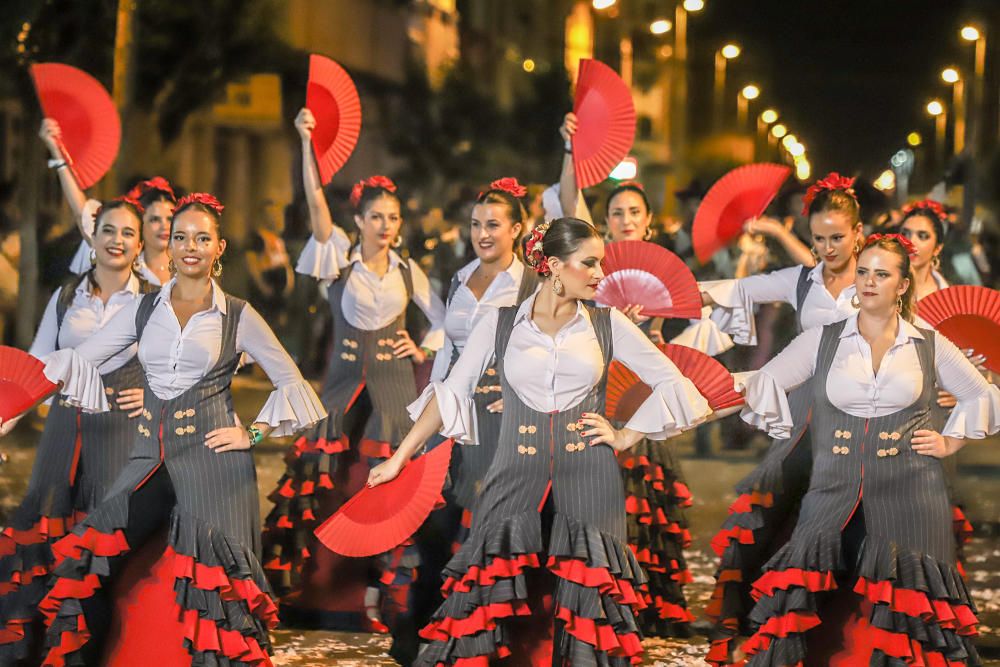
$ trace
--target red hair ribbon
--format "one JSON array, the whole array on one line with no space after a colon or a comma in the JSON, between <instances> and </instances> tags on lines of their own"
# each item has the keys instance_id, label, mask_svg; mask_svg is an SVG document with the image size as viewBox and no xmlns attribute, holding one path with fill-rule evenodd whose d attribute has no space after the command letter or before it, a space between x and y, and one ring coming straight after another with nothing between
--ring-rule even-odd
<instances>
[{"instance_id":1,"label":"red hair ribbon","mask_svg":"<svg viewBox=\"0 0 1000 667\"><path fill-rule=\"evenodd\" d=\"M117 197L111 200L114 202L123 202L135 208L141 219L144 214L145 210L141 203L136 199L126 194L126 195ZM95 222L99 219L105 208L105 205L101 204L95 212L93 217Z\"/></svg>"},{"instance_id":2,"label":"red hair ribbon","mask_svg":"<svg viewBox=\"0 0 1000 667\"><path fill-rule=\"evenodd\" d=\"M160 176L156 176L139 183L126 194L127 197L137 200L151 190L155 190L163 192L168 195L171 200L176 200L176 196L169 182L164 178Z\"/></svg>"},{"instance_id":3,"label":"red hair ribbon","mask_svg":"<svg viewBox=\"0 0 1000 667\"><path fill-rule=\"evenodd\" d=\"M489 186L488 191L493 190L505 192L516 198L521 198L527 195L527 188L520 184L515 177L505 177L493 181Z\"/></svg>"},{"instance_id":4,"label":"red hair ribbon","mask_svg":"<svg viewBox=\"0 0 1000 667\"><path fill-rule=\"evenodd\" d=\"M815 198L820 192L842 190L853 198L857 198L853 187L856 179L842 176L837 172L831 172L824 178L817 181L809 187L803 198L803 206L802 215L807 215L810 207Z\"/></svg>"},{"instance_id":5,"label":"red hair ribbon","mask_svg":"<svg viewBox=\"0 0 1000 667\"><path fill-rule=\"evenodd\" d=\"M221 203L214 195L207 193L192 193L183 197L177 201L175 209L175 215L184 207L195 204L199 204L208 208L215 212L217 215L221 216L225 208Z\"/></svg>"},{"instance_id":6,"label":"red hair ribbon","mask_svg":"<svg viewBox=\"0 0 1000 667\"><path fill-rule=\"evenodd\" d=\"M901 234L895 233L876 233L867 237L864 248L868 248L881 240L890 240L898 243L910 257L916 256L917 252L915 247L911 241Z\"/></svg>"},{"instance_id":7,"label":"red hair ribbon","mask_svg":"<svg viewBox=\"0 0 1000 667\"><path fill-rule=\"evenodd\" d=\"M546 276L551 272L548 263L548 258L544 256L543 245L543 238L549 227L548 223L544 223L534 228L525 243L525 260L539 275Z\"/></svg>"},{"instance_id":8,"label":"red hair ribbon","mask_svg":"<svg viewBox=\"0 0 1000 667\"><path fill-rule=\"evenodd\" d=\"M374 187L379 187L391 193L395 193L397 188L393 181L388 177L381 175L374 175L355 184L352 189L350 197L350 201L353 207L357 208L359 204L365 188Z\"/></svg>"},{"instance_id":9,"label":"red hair ribbon","mask_svg":"<svg viewBox=\"0 0 1000 667\"><path fill-rule=\"evenodd\" d=\"M946 210L941 203L935 200L928 199L910 203L903 207L902 212L903 216L906 217L915 211L923 209L931 211L942 223L946 223L948 219Z\"/></svg>"}]
</instances>

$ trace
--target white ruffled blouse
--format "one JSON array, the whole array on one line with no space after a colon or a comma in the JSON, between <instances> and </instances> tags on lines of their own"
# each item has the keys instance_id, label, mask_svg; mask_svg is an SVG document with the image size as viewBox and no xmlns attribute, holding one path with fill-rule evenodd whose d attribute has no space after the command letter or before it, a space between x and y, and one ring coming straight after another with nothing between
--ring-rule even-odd
<instances>
[{"instance_id":1,"label":"white ruffled blouse","mask_svg":"<svg viewBox=\"0 0 1000 667\"><path fill-rule=\"evenodd\" d=\"M228 309L223 290L213 280L213 304L209 309L194 314L182 330L169 299L175 280L162 287L141 339L137 335L135 320L140 298L126 306L101 330L100 335L91 337L73 349L59 350L45 357L45 374L52 382L64 382L62 391L71 403L89 412L103 412L109 409L99 371L99 365L126 347L138 343L138 357L145 370L150 390L163 401L174 398L196 384L215 366L221 353L222 337L222 318ZM275 436L289 435L318 421L327 415L322 403L259 313L248 304L242 310L236 336L236 350L250 355L260 365L275 387L254 422L269 423Z\"/></svg>"},{"instance_id":2,"label":"white ruffled blouse","mask_svg":"<svg viewBox=\"0 0 1000 667\"><path fill-rule=\"evenodd\" d=\"M802 267L798 265L763 274L738 279L703 282L699 284L702 291L708 292L716 304L711 319L740 345L757 345L757 339L754 309L757 304L781 302L797 307L797 286ZM826 288L823 278L823 263L819 262L809 273L809 280L816 284L808 292L799 315L803 330L839 321L857 312L851 302L856 293L854 285L846 286L835 299Z\"/></svg>"},{"instance_id":3,"label":"white ruffled blouse","mask_svg":"<svg viewBox=\"0 0 1000 667\"><path fill-rule=\"evenodd\" d=\"M504 358L504 371L511 388L528 407L539 412L561 412L578 405L598 382L605 370L599 343L587 309L579 303L576 315L553 337L541 331L530 318L536 297L532 296L519 306ZM652 389L652 393L625 426L655 439L663 439L701 423L712 412L707 401L669 359L650 342L644 333L619 311L611 310L613 357L637 374ZM475 386L494 357L498 310L493 310L484 315L472 331L460 356L446 380L430 383L419 398L408 407L410 416L416 421L432 397L436 396L443 423L441 434L466 444L477 443L476 413L473 399Z\"/></svg>"},{"instance_id":4,"label":"white ruffled blouse","mask_svg":"<svg viewBox=\"0 0 1000 667\"><path fill-rule=\"evenodd\" d=\"M859 331L856 314L847 319L826 382L827 395L834 406L853 416L871 418L892 414L913 404L923 390L923 376L913 341L925 338L919 328L899 317L897 338L883 358L877 373L873 370L871 348ZM799 335L779 354L745 382L747 404L742 413L744 420L778 438L787 438L793 425L786 394L814 375L823 327L814 327ZM988 383L959 349L945 337L935 332L935 372L939 386L955 396L958 402L942 431L945 436L979 439L995 433L1000 427L1000 389Z\"/></svg>"}]
</instances>

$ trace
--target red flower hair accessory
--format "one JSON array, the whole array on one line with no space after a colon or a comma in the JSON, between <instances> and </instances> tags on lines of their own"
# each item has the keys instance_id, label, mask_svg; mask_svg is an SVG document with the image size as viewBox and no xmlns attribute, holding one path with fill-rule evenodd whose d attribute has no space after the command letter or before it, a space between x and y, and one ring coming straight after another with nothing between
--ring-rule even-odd
<instances>
[{"instance_id":1,"label":"red flower hair accessory","mask_svg":"<svg viewBox=\"0 0 1000 667\"><path fill-rule=\"evenodd\" d=\"M881 240L889 240L897 242L911 258L916 256L917 252L915 247L911 241L901 234L895 233L889 233L885 234L877 233L867 237L864 248L868 248Z\"/></svg>"},{"instance_id":2,"label":"red flower hair accessory","mask_svg":"<svg viewBox=\"0 0 1000 667\"><path fill-rule=\"evenodd\" d=\"M935 200L928 199L910 203L903 207L902 213L905 218L915 211L923 209L931 211L943 224L948 222L947 212L941 203Z\"/></svg>"},{"instance_id":3,"label":"red flower hair accessory","mask_svg":"<svg viewBox=\"0 0 1000 667\"><path fill-rule=\"evenodd\" d=\"M616 188L634 188L639 190L645 192L644 186L639 181L631 180L623 181L618 184Z\"/></svg>"},{"instance_id":4,"label":"red flower hair accessory","mask_svg":"<svg viewBox=\"0 0 1000 667\"><path fill-rule=\"evenodd\" d=\"M543 251L543 238L549 227L549 223L544 223L534 228L525 243L525 261L540 275L545 276L549 275L551 271L548 265L548 260Z\"/></svg>"},{"instance_id":5,"label":"red flower hair accessory","mask_svg":"<svg viewBox=\"0 0 1000 667\"><path fill-rule=\"evenodd\" d=\"M225 208L221 203L214 195L207 193L192 193L183 197L177 201L175 209L175 214L188 205L199 204L208 208L213 211L218 215L221 216Z\"/></svg>"},{"instance_id":6,"label":"red flower hair accessory","mask_svg":"<svg viewBox=\"0 0 1000 667\"><path fill-rule=\"evenodd\" d=\"M357 208L359 204L365 188L374 187L380 187L388 192L395 193L397 188L393 181L387 177L382 175L374 175L355 184L352 189L350 197L350 201L353 207Z\"/></svg>"},{"instance_id":7,"label":"red flower hair accessory","mask_svg":"<svg viewBox=\"0 0 1000 667\"><path fill-rule=\"evenodd\" d=\"M505 177L493 181L489 186L488 190L496 190L508 193L516 198L521 198L527 195L527 188L520 184L515 177Z\"/></svg>"},{"instance_id":8,"label":"red flower hair accessory","mask_svg":"<svg viewBox=\"0 0 1000 667\"><path fill-rule=\"evenodd\" d=\"M126 194L127 195L117 197L111 200L113 202L123 202L133 207L134 207L140 218L144 215L145 210L141 203L136 199ZM105 209L105 205L101 204L95 212L93 217L95 224Z\"/></svg>"},{"instance_id":9,"label":"red flower hair accessory","mask_svg":"<svg viewBox=\"0 0 1000 667\"><path fill-rule=\"evenodd\" d=\"M132 188L125 196L137 200L148 192L154 190L160 191L168 195L171 200L176 201L176 196L170 183L164 178L160 176L155 177L142 181Z\"/></svg>"},{"instance_id":10,"label":"red flower hair accessory","mask_svg":"<svg viewBox=\"0 0 1000 667\"><path fill-rule=\"evenodd\" d=\"M853 187L856 179L842 176L837 172L831 172L824 178L819 180L809 187L803 198L803 208L802 215L807 215L810 207L812 203L820 192L842 190L853 198L857 198Z\"/></svg>"}]
</instances>

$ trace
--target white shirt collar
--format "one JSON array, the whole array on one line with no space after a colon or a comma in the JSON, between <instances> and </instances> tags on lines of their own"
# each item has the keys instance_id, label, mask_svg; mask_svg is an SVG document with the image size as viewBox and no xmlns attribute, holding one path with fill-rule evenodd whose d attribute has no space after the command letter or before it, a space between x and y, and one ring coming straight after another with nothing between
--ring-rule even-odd
<instances>
[{"instance_id":1,"label":"white shirt collar","mask_svg":"<svg viewBox=\"0 0 1000 667\"><path fill-rule=\"evenodd\" d=\"M809 275L810 280L824 286L823 271L824 263L820 261L810 270Z\"/></svg>"},{"instance_id":2,"label":"white shirt collar","mask_svg":"<svg viewBox=\"0 0 1000 667\"><path fill-rule=\"evenodd\" d=\"M515 326L523 320L531 321L531 316L536 298L542 286L540 286L529 298L525 299L519 307L514 320ZM585 319L589 322L589 314L582 301L577 301L577 311L575 316L565 325L568 326L576 322L581 318Z\"/></svg>"},{"instance_id":3,"label":"white shirt collar","mask_svg":"<svg viewBox=\"0 0 1000 667\"><path fill-rule=\"evenodd\" d=\"M395 269L404 262L402 259L394 250L390 249L388 253L388 258L389 262L388 271L391 271ZM357 263L364 267L363 259L360 246L355 245L352 250L349 259L350 264Z\"/></svg>"},{"instance_id":4,"label":"white shirt collar","mask_svg":"<svg viewBox=\"0 0 1000 667\"><path fill-rule=\"evenodd\" d=\"M502 273L498 274L497 278L508 277L513 281L513 284L519 284L524 272L524 265L515 255L510 265ZM461 284L465 284L474 271L480 266L481 262L478 257L457 271L457 276Z\"/></svg>"},{"instance_id":5,"label":"white shirt collar","mask_svg":"<svg viewBox=\"0 0 1000 667\"><path fill-rule=\"evenodd\" d=\"M909 339L924 339L924 335L920 331L915 325L898 315L897 317L898 325L896 338L894 342L894 346L905 344ZM845 326L839 338L846 338L850 336L859 336L860 334L858 327L858 317L859 313L854 313L845 319Z\"/></svg>"},{"instance_id":6,"label":"white shirt collar","mask_svg":"<svg viewBox=\"0 0 1000 667\"><path fill-rule=\"evenodd\" d=\"M140 281L133 271L130 275L124 288L115 293L120 294L129 293L134 296L139 294L140 286ZM88 277L84 277L77 286L75 290L76 294L84 294L88 296L93 296L93 289L91 281Z\"/></svg>"},{"instance_id":7,"label":"white shirt collar","mask_svg":"<svg viewBox=\"0 0 1000 667\"><path fill-rule=\"evenodd\" d=\"M227 300L223 291L216 281L212 279L212 305L209 311L216 310L224 316L227 312ZM164 302L169 303L173 287L176 282L176 278L171 278L166 284L162 286L159 293L158 302Z\"/></svg>"}]
</instances>

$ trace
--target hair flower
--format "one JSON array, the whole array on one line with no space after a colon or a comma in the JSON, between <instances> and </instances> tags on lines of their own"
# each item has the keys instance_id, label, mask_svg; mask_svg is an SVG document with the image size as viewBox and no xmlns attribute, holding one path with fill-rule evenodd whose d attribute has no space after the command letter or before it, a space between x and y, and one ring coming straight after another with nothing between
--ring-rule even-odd
<instances>
[{"instance_id":1,"label":"hair flower","mask_svg":"<svg viewBox=\"0 0 1000 667\"><path fill-rule=\"evenodd\" d=\"M856 179L843 176L836 172L831 172L824 178L817 181L808 188L803 198L803 209L802 214L806 216L812 203L819 194L824 191L833 191L840 190L845 192L852 197L856 197L853 187Z\"/></svg>"},{"instance_id":2,"label":"hair flower","mask_svg":"<svg viewBox=\"0 0 1000 667\"><path fill-rule=\"evenodd\" d=\"M185 207L194 204L199 204L210 209L220 216L221 216L225 208L215 196L209 193L198 192L186 195L176 202L175 214Z\"/></svg>"},{"instance_id":3,"label":"hair flower","mask_svg":"<svg viewBox=\"0 0 1000 667\"><path fill-rule=\"evenodd\" d=\"M867 248L874 245L882 240L896 241L911 258L916 256L917 252L915 247L911 241L901 234L895 233L876 233L867 237L864 248Z\"/></svg>"},{"instance_id":4,"label":"hair flower","mask_svg":"<svg viewBox=\"0 0 1000 667\"><path fill-rule=\"evenodd\" d=\"M548 258L544 256L543 245L544 236L549 227L548 223L544 223L535 227L525 242L525 261L540 275L545 276L549 275L551 271L548 265Z\"/></svg>"},{"instance_id":5,"label":"hair flower","mask_svg":"<svg viewBox=\"0 0 1000 667\"><path fill-rule=\"evenodd\" d=\"M360 181L353 186L350 197L351 205L356 208L359 204L365 188L379 187L389 192L395 193L397 188L394 182L388 177L381 175L374 175L366 179Z\"/></svg>"}]
</instances>

